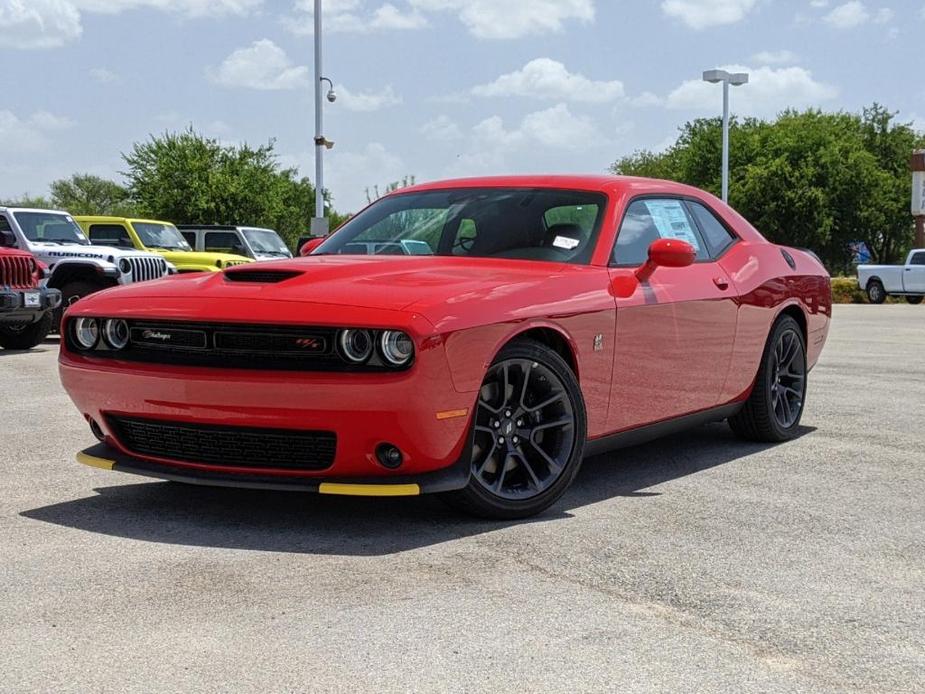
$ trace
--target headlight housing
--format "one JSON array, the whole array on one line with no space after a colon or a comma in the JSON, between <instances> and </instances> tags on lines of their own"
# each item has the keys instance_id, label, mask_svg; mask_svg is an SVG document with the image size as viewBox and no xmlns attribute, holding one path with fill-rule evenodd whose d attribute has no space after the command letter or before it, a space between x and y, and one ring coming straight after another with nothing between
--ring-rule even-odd
<instances>
[{"instance_id":1,"label":"headlight housing","mask_svg":"<svg viewBox=\"0 0 925 694\"><path fill-rule=\"evenodd\" d=\"M74 320L73 335L74 339L77 346L82 349L87 350L93 349L97 344L99 337L99 322L94 318L80 317Z\"/></svg>"},{"instance_id":2,"label":"headlight housing","mask_svg":"<svg viewBox=\"0 0 925 694\"><path fill-rule=\"evenodd\" d=\"M346 329L340 331L337 338L338 346L341 356L351 363L356 364L362 364L368 361L373 352L374 341L370 331L361 329Z\"/></svg>"},{"instance_id":3,"label":"headlight housing","mask_svg":"<svg viewBox=\"0 0 925 694\"><path fill-rule=\"evenodd\" d=\"M103 336L105 341L109 347L115 350L120 350L125 348L129 342L130 334L129 327L126 321L121 319L108 319L103 324Z\"/></svg>"},{"instance_id":4,"label":"headlight housing","mask_svg":"<svg viewBox=\"0 0 925 694\"><path fill-rule=\"evenodd\" d=\"M384 361L390 365L398 367L408 364L414 356L414 345L413 341L409 335L401 331L389 330L382 333L379 342L379 348L380 354Z\"/></svg>"},{"instance_id":5,"label":"headlight housing","mask_svg":"<svg viewBox=\"0 0 925 694\"><path fill-rule=\"evenodd\" d=\"M119 269L122 273L126 274L130 273L132 268L130 263L128 259L123 258L119 260L118 265Z\"/></svg>"}]
</instances>

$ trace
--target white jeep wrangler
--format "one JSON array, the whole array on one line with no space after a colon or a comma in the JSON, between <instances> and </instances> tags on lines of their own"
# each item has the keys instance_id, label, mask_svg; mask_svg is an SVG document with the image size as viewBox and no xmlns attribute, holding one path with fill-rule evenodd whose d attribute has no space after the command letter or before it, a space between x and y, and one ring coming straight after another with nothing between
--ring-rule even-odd
<instances>
[{"instance_id":1,"label":"white jeep wrangler","mask_svg":"<svg viewBox=\"0 0 925 694\"><path fill-rule=\"evenodd\" d=\"M161 257L151 253L101 246L92 246L69 212L22 208L0 207L0 228L12 232L16 240L15 248L30 252L48 267L47 286L61 291L62 303L53 322L56 328L64 309L80 298L105 288L161 278L177 271Z\"/></svg>"}]
</instances>

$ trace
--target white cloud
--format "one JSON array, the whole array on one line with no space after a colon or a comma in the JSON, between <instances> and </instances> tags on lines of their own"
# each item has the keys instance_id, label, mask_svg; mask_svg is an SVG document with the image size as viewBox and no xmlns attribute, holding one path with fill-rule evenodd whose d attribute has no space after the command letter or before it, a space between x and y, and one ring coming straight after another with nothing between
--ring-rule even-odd
<instances>
[{"instance_id":1,"label":"white cloud","mask_svg":"<svg viewBox=\"0 0 925 694\"><path fill-rule=\"evenodd\" d=\"M561 103L548 109L531 113L524 117L517 129L508 131L501 116L493 116L482 121L473 128L473 140L479 146L510 148L525 145L580 150L602 145L602 136L593 122L587 117L574 115L565 103Z\"/></svg>"},{"instance_id":2,"label":"white cloud","mask_svg":"<svg viewBox=\"0 0 925 694\"><path fill-rule=\"evenodd\" d=\"M853 0L836 7L824 17L824 21L834 27L840 29L846 29L853 28L867 22L870 18L870 14L865 5L858 0Z\"/></svg>"},{"instance_id":3,"label":"white cloud","mask_svg":"<svg viewBox=\"0 0 925 694\"><path fill-rule=\"evenodd\" d=\"M514 2L501 2L497 0L409 0L412 6L421 11L446 11L455 13L474 36L487 39L509 39L561 31L565 22L571 20L590 22L595 18L594 0L518 0Z\"/></svg>"},{"instance_id":4,"label":"white cloud","mask_svg":"<svg viewBox=\"0 0 925 694\"><path fill-rule=\"evenodd\" d=\"M341 105L349 111L360 112L374 112L386 107L402 104L402 98L395 93L391 85L387 85L384 89L378 92L353 92L343 85L339 85L336 90L338 95L337 105Z\"/></svg>"},{"instance_id":5,"label":"white cloud","mask_svg":"<svg viewBox=\"0 0 925 694\"><path fill-rule=\"evenodd\" d=\"M264 0L0 0L0 31L3 35L3 46L22 49L51 48L63 45L80 37L82 33L82 13L115 14L134 9L148 8L166 11L192 18L249 14L262 6Z\"/></svg>"},{"instance_id":6,"label":"white cloud","mask_svg":"<svg viewBox=\"0 0 925 694\"><path fill-rule=\"evenodd\" d=\"M754 54L752 58L755 62L761 65L793 64L799 61L799 57L793 52L789 50L780 50L778 51L764 51Z\"/></svg>"},{"instance_id":7,"label":"white cloud","mask_svg":"<svg viewBox=\"0 0 925 694\"><path fill-rule=\"evenodd\" d=\"M110 84L119 81L119 76L111 70L104 68L92 68L88 73L91 79L101 84Z\"/></svg>"},{"instance_id":8,"label":"white cloud","mask_svg":"<svg viewBox=\"0 0 925 694\"><path fill-rule=\"evenodd\" d=\"M398 180L409 174L401 157L389 151L382 143L374 142L359 151L345 151L329 158L326 163L327 178L325 187L336 194L334 205L340 211L357 211L366 204L365 189L377 186L381 189L389 183Z\"/></svg>"},{"instance_id":9,"label":"white cloud","mask_svg":"<svg viewBox=\"0 0 925 694\"><path fill-rule=\"evenodd\" d=\"M886 24L890 22L894 19L895 14L893 10L889 8L884 7L879 9L874 16L874 22L877 24Z\"/></svg>"},{"instance_id":10,"label":"white cloud","mask_svg":"<svg viewBox=\"0 0 925 694\"><path fill-rule=\"evenodd\" d=\"M679 19L693 29L698 30L714 26L733 24L743 20L756 5L758 0L664 0L661 4L662 11L668 16Z\"/></svg>"},{"instance_id":11,"label":"white cloud","mask_svg":"<svg viewBox=\"0 0 925 694\"><path fill-rule=\"evenodd\" d=\"M752 116L772 116L784 109L817 106L838 96L838 88L815 80L810 71L800 67L773 68L765 66L754 69L737 65L723 67L731 72L750 72L750 81L748 85L734 88L732 98L733 110L738 114ZM667 96L666 104L669 108L709 113L717 111L721 104L719 87L697 79L684 82Z\"/></svg>"},{"instance_id":12,"label":"white cloud","mask_svg":"<svg viewBox=\"0 0 925 694\"><path fill-rule=\"evenodd\" d=\"M0 150L11 152L35 152L47 149L51 143L49 133L70 128L75 124L68 118L41 111L33 114L24 120L11 111L7 110L0 110Z\"/></svg>"},{"instance_id":13,"label":"white cloud","mask_svg":"<svg viewBox=\"0 0 925 694\"><path fill-rule=\"evenodd\" d=\"M79 12L69 0L0 0L0 31L3 35L3 44L8 47L22 49L35 49L56 47L78 38L83 33Z\"/></svg>"},{"instance_id":14,"label":"white cloud","mask_svg":"<svg viewBox=\"0 0 925 694\"><path fill-rule=\"evenodd\" d=\"M629 100L632 105L638 107L647 107L663 105L664 103L664 99L650 91L646 91L637 96L633 97Z\"/></svg>"},{"instance_id":15,"label":"white cloud","mask_svg":"<svg viewBox=\"0 0 925 694\"><path fill-rule=\"evenodd\" d=\"M206 70L209 78L216 83L229 87L241 87L262 90L285 90L299 88L310 84L308 67L293 65L284 50L268 39L256 40L250 47L237 49L227 57L218 68Z\"/></svg>"},{"instance_id":16,"label":"white cloud","mask_svg":"<svg viewBox=\"0 0 925 694\"><path fill-rule=\"evenodd\" d=\"M115 14L130 10L145 8L157 9L195 18L229 15L243 16L251 13L263 5L263 0L68 0L71 4L79 10L107 14Z\"/></svg>"},{"instance_id":17,"label":"white cloud","mask_svg":"<svg viewBox=\"0 0 925 694\"><path fill-rule=\"evenodd\" d=\"M474 95L486 97L501 96L520 96L544 99L566 100L572 102L598 103L611 102L624 96L624 85L618 81L595 81L576 73L570 73L562 63L548 58L538 58L527 63L522 69L502 75L493 82L475 87L472 91Z\"/></svg>"},{"instance_id":18,"label":"white cloud","mask_svg":"<svg viewBox=\"0 0 925 694\"><path fill-rule=\"evenodd\" d=\"M389 1L372 11L366 11L360 0L326 0L323 7L324 11L323 15L325 30L332 32L368 33L389 30L410 30L423 28L428 25L427 19L416 9L403 11ZM285 23L288 29L298 35L312 35L313 28L314 0L298 0L295 4L295 15L286 19Z\"/></svg>"},{"instance_id":19,"label":"white cloud","mask_svg":"<svg viewBox=\"0 0 925 694\"><path fill-rule=\"evenodd\" d=\"M462 133L457 123L446 115L442 115L424 124L421 128L422 135L427 139L433 141L442 142L458 140L462 137Z\"/></svg>"}]
</instances>

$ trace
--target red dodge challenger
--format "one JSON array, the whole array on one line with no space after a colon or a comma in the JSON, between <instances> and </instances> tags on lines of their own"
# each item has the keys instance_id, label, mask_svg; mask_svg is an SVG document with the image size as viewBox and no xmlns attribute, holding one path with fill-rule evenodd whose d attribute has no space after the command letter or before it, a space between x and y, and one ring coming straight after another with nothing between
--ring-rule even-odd
<instances>
[{"instance_id":1,"label":"red dodge challenger","mask_svg":"<svg viewBox=\"0 0 925 694\"><path fill-rule=\"evenodd\" d=\"M541 512L560 498L578 473L582 457L707 421L727 420L734 431L749 440L779 443L797 434L807 392L807 378L826 341L831 313L830 277L811 253L770 243L733 209L701 190L665 181L617 177L522 176L437 182L401 190L373 203L326 239L309 257L171 278L108 290L83 299L66 312L60 359L61 381L101 443L78 454L78 461L98 467L189 483L374 496L438 493L468 512L493 518L518 518Z\"/></svg>"}]
</instances>

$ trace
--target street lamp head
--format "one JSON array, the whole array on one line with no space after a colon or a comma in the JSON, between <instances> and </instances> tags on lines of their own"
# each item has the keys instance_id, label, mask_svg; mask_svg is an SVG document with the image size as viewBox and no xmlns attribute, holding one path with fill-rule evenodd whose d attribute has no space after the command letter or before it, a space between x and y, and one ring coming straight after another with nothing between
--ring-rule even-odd
<instances>
[{"instance_id":1,"label":"street lamp head","mask_svg":"<svg viewBox=\"0 0 925 694\"><path fill-rule=\"evenodd\" d=\"M730 79L730 75L727 71L718 69L705 71L703 74L703 80L710 83L716 84Z\"/></svg>"},{"instance_id":2,"label":"street lamp head","mask_svg":"<svg viewBox=\"0 0 925 694\"><path fill-rule=\"evenodd\" d=\"M734 86L739 86L747 84L749 81L749 73L734 73L729 76L730 83Z\"/></svg>"}]
</instances>

